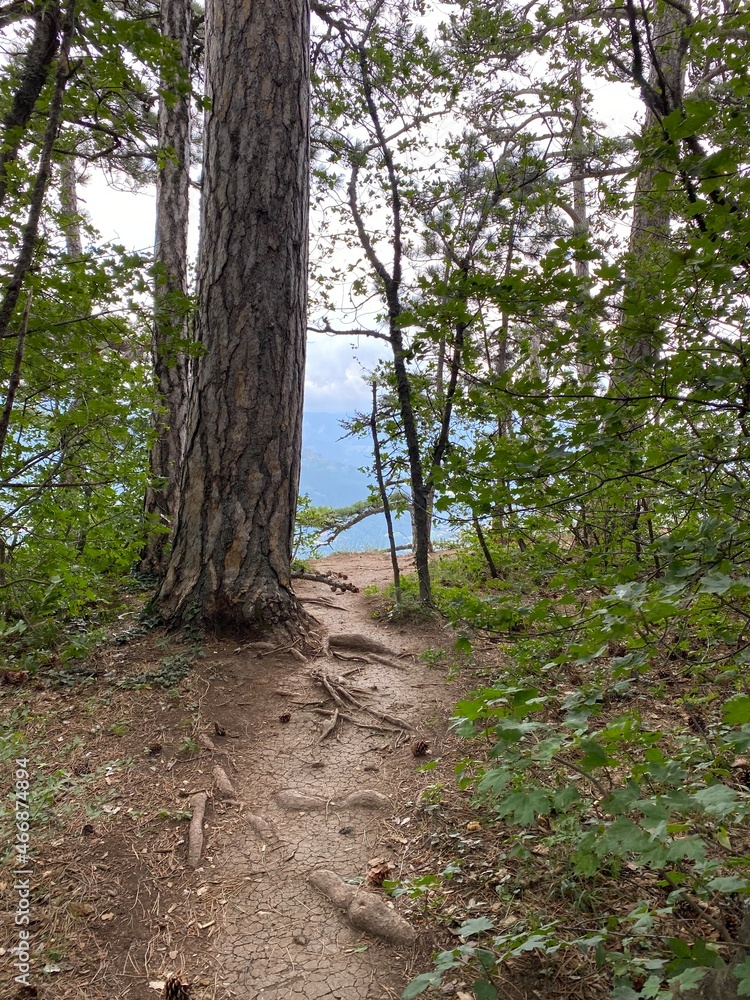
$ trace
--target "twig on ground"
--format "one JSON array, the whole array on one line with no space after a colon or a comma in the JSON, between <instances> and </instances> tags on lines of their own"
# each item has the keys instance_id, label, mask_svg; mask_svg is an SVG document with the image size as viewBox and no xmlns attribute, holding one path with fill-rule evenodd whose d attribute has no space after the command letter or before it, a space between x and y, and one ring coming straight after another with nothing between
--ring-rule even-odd
<instances>
[{"instance_id":1,"label":"twig on ground","mask_svg":"<svg viewBox=\"0 0 750 1000\"><path fill-rule=\"evenodd\" d=\"M359 589L354 584L350 583L341 575L330 572L324 574L301 572L296 572L292 574L292 579L299 579L323 584L330 587L335 592L343 592L348 591L354 593L359 593Z\"/></svg>"}]
</instances>

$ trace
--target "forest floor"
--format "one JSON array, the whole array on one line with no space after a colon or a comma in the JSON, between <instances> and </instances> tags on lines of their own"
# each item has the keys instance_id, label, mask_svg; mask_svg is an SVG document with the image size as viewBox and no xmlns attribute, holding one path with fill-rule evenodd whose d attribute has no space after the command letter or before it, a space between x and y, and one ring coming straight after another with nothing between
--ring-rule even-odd
<instances>
[{"instance_id":1,"label":"forest floor","mask_svg":"<svg viewBox=\"0 0 750 1000\"><path fill-rule=\"evenodd\" d=\"M455 636L437 617L389 620L381 597L361 591L387 585L391 573L387 554L338 554L319 561L315 569L344 574L361 592L335 593L315 583L299 582L297 593L330 641L320 656L207 636L179 637L132 628L102 647L68 686L38 678L31 686L6 683L0 690L3 723L18 735L2 744L6 810L17 757L27 757L35 803L30 830L30 991L14 983L16 881L10 862L0 869L0 996L141 1000L159 996L168 975L180 975L195 1000L325 1000L383 1000L399 997L412 976L431 970L433 953L461 944L455 930L469 917L488 916L500 927L514 918L496 896L498 830L477 820L453 774L462 749L447 723L455 700L502 668L501 653L492 650L460 669L449 657ZM601 995L587 969L538 964L531 956L508 969L499 993L508 1000ZM189 817L201 792L208 793L203 848L197 868L187 863ZM438 995L470 1000L474 993L456 971ZM217 766L228 776L237 798L223 797L216 786ZM385 879L406 890L395 899L381 886ZM1 824L6 839L12 817L6 812Z\"/></svg>"}]
</instances>

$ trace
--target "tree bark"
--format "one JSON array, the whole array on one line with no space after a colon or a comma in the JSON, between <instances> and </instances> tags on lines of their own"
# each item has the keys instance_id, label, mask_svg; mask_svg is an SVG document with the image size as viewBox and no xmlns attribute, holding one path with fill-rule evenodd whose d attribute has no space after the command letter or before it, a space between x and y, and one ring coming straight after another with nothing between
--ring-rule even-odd
<instances>
[{"instance_id":1,"label":"tree bark","mask_svg":"<svg viewBox=\"0 0 750 1000\"><path fill-rule=\"evenodd\" d=\"M156 211L154 317L152 341L152 361L159 402L152 418L155 438L150 455L150 483L144 499L144 512L149 532L141 559L141 571L162 575L165 568L166 554L178 508L181 467L185 444L189 382L189 364L185 346L189 337L188 282L188 243L190 136L191 0L162 0L160 19L163 38L176 43L178 62L174 72L162 78L158 117L158 143L162 159L156 182Z\"/></svg>"},{"instance_id":2,"label":"tree bark","mask_svg":"<svg viewBox=\"0 0 750 1000\"><path fill-rule=\"evenodd\" d=\"M0 146L0 206L4 201L8 191L9 179L8 168L17 158L24 134L38 99L48 79L50 68L53 64L59 47L61 26L61 13L58 5L38 3L34 11L34 32L23 64L17 89L14 94L12 104L2 124L2 138Z\"/></svg>"},{"instance_id":3,"label":"tree bark","mask_svg":"<svg viewBox=\"0 0 750 1000\"><path fill-rule=\"evenodd\" d=\"M175 538L157 604L166 621L180 623L192 619L229 629L280 625L294 630L304 618L291 590L291 560L300 463L305 340L309 178L309 6L307 0L210 0L206 12L206 79L211 108L206 122L201 241L199 256L197 336L202 351L191 388L186 450Z\"/></svg>"},{"instance_id":4,"label":"tree bark","mask_svg":"<svg viewBox=\"0 0 750 1000\"><path fill-rule=\"evenodd\" d=\"M401 605L402 599L400 573L390 503L384 479L380 445L377 428L377 383L372 381L372 409L370 423L371 433L373 444L374 468L386 522L394 585L395 602L397 607Z\"/></svg>"},{"instance_id":5,"label":"tree bark","mask_svg":"<svg viewBox=\"0 0 750 1000\"><path fill-rule=\"evenodd\" d=\"M622 320L619 331L620 350L629 371L658 356L661 344L658 310L655 316L650 299L648 276L659 272L667 261L670 233L670 194L656 192L654 182L663 165L650 153L643 161L637 176L629 248L629 285L622 304ZM682 105L683 95L686 16L683 9L664 0L655 0L652 15L646 23L643 39L635 32L632 4L628 5L634 49L635 76L643 75L642 64L646 58L650 65L648 80L642 79L642 87L648 88L643 134L644 138L654 133L660 119ZM632 381L631 375L626 373L625 381Z\"/></svg>"},{"instance_id":6,"label":"tree bark","mask_svg":"<svg viewBox=\"0 0 750 1000\"><path fill-rule=\"evenodd\" d=\"M65 238L67 255L73 259L78 259L83 255L79 207L77 195L77 181L76 158L71 155L63 158L60 168L60 201L63 214L62 228Z\"/></svg>"}]
</instances>

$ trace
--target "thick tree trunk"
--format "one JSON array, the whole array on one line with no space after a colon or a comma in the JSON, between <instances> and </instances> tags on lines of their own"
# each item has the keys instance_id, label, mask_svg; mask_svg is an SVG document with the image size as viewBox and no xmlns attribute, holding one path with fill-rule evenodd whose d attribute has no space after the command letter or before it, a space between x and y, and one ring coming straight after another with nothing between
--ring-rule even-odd
<instances>
[{"instance_id":1,"label":"thick tree trunk","mask_svg":"<svg viewBox=\"0 0 750 1000\"><path fill-rule=\"evenodd\" d=\"M308 55L309 11L307 0L210 0L206 13L206 77L211 109L207 117L198 288L198 338L202 347L191 391L186 453L175 539L157 605L167 620L178 622L193 618L227 628L296 624L302 615L291 591L291 557L299 475L306 321L309 135Z\"/></svg>"},{"instance_id":2,"label":"thick tree trunk","mask_svg":"<svg viewBox=\"0 0 750 1000\"><path fill-rule=\"evenodd\" d=\"M177 43L180 63L171 79L163 79L158 114L158 144L164 158L156 182L156 210L154 316L152 344L152 360L158 395L158 405L153 416L155 438L150 455L151 483L144 498L144 511L149 533L141 559L141 571L161 575L165 567L166 550L177 515L182 458L184 451L187 419L188 381L188 357L183 346L189 336L187 299L187 255L189 195L190 137L191 5L190 0L161 0L161 29L164 37Z\"/></svg>"}]
</instances>

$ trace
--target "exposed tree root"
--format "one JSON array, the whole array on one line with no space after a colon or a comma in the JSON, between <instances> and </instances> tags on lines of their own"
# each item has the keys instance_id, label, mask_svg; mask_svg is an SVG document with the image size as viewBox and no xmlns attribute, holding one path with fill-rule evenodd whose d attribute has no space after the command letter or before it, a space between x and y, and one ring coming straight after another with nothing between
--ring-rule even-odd
<instances>
[{"instance_id":1,"label":"exposed tree root","mask_svg":"<svg viewBox=\"0 0 750 1000\"><path fill-rule=\"evenodd\" d=\"M350 611L351 609L338 604L335 604L329 600L321 598L303 596L298 599L302 602L314 604L342 611Z\"/></svg>"},{"instance_id":2,"label":"exposed tree root","mask_svg":"<svg viewBox=\"0 0 750 1000\"><path fill-rule=\"evenodd\" d=\"M348 634L334 634L329 637L329 645L333 648L342 649L354 652L360 652L373 653L390 657L393 657L397 655L388 647L360 633Z\"/></svg>"},{"instance_id":3,"label":"exposed tree root","mask_svg":"<svg viewBox=\"0 0 750 1000\"><path fill-rule=\"evenodd\" d=\"M335 729L340 717L340 711L337 707L334 711L330 720L325 726L318 741L323 742L328 736L332 734Z\"/></svg>"},{"instance_id":4,"label":"exposed tree root","mask_svg":"<svg viewBox=\"0 0 750 1000\"><path fill-rule=\"evenodd\" d=\"M368 722L360 722L352 716L336 708L332 714L329 710L317 708L313 711L323 715L332 715L332 719L333 725L326 726L320 738L319 743L333 732L336 723L340 720L345 721L359 728L366 729L370 732L405 735L404 730L393 726L386 727Z\"/></svg>"},{"instance_id":5,"label":"exposed tree root","mask_svg":"<svg viewBox=\"0 0 750 1000\"><path fill-rule=\"evenodd\" d=\"M335 907L343 911L352 926L399 945L411 945L416 941L417 935L411 924L389 907L385 901L376 895L348 885L336 873L325 870L318 870L309 875L309 882L332 902Z\"/></svg>"},{"instance_id":6,"label":"exposed tree root","mask_svg":"<svg viewBox=\"0 0 750 1000\"><path fill-rule=\"evenodd\" d=\"M397 661L412 655L407 653L403 654L396 653L388 647L360 633L352 634L337 634L329 636L320 651L323 656L331 655L338 659L354 661L359 660L363 662L374 661L382 663L388 666L401 669L402 665ZM342 650L354 653L354 656L347 656ZM360 656L356 654L366 654L366 656Z\"/></svg>"},{"instance_id":7,"label":"exposed tree root","mask_svg":"<svg viewBox=\"0 0 750 1000\"><path fill-rule=\"evenodd\" d=\"M412 727L405 721L388 713L382 712L372 708L356 698L354 692L365 693L360 689L356 689L346 683L343 677L334 678L325 672L316 670L311 672L312 679L323 687L338 708L345 712L354 708L390 725L401 731L411 731Z\"/></svg>"},{"instance_id":8,"label":"exposed tree root","mask_svg":"<svg viewBox=\"0 0 750 1000\"><path fill-rule=\"evenodd\" d=\"M187 842L187 862L190 867L195 868L199 865L203 848L203 824L208 796L206 792L199 792L191 798L192 816L189 828Z\"/></svg>"},{"instance_id":9,"label":"exposed tree root","mask_svg":"<svg viewBox=\"0 0 750 1000\"><path fill-rule=\"evenodd\" d=\"M217 765L213 768L212 773L214 792L215 796L227 799L237 799L237 794L231 782L223 768Z\"/></svg>"}]
</instances>

